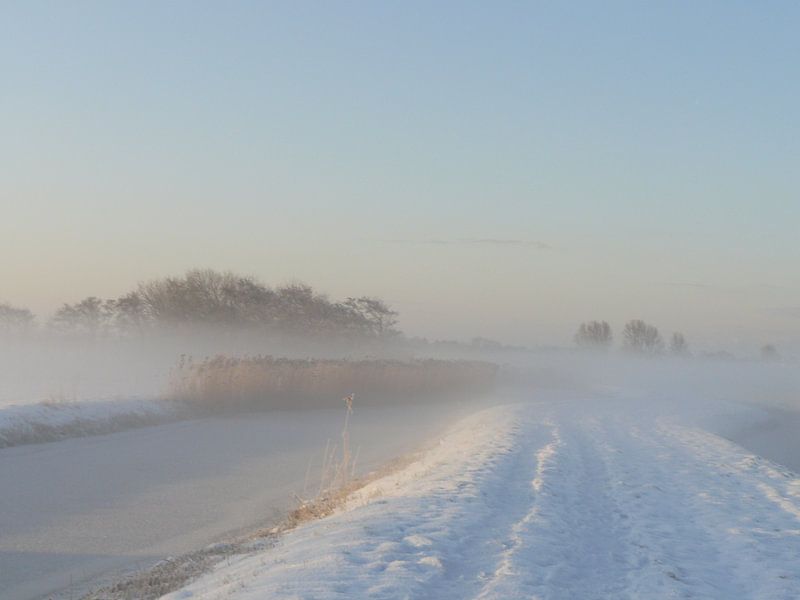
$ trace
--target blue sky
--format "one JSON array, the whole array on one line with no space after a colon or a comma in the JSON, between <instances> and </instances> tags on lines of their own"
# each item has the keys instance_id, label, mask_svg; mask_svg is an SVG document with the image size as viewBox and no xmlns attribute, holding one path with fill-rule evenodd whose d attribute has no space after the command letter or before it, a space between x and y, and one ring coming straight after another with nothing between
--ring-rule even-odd
<instances>
[{"instance_id":1,"label":"blue sky","mask_svg":"<svg viewBox=\"0 0 800 600\"><path fill-rule=\"evenodd\" d=\"M800 4L792 2L609 3L129 2L5 2L0 9L1 136L0 141L0 254L0 299L45 312L86 295L116 296L137 281L202 266L248 272L274 284L298 278L338 296L364 293L383 296L401 311L405 330L434 337L490 336L521 343L567 343L579 320L604 317L619 328L627 318L644 317L667 331L682 330L699 346L750 350L769 340L796 347L800 334L800 108Z\"/></svg>"}]
</instances>

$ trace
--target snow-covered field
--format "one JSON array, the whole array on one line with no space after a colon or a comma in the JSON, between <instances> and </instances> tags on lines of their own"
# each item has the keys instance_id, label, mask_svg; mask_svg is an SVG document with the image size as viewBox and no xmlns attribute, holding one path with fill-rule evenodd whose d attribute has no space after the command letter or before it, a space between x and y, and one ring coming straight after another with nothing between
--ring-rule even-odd
<instances>
[{"instance_id":1,"label":"snow-covered field","mask_svg":"<svg viewBox=\"0 0 800 600\"><path fill-rule=\"evenodd\" d=\"M551 599L690 598L784 600L800 597L800 480L798 476L710 432L703 424L725 412L729 423L761 417L740 408L720 404L597 397L547 403L535 402L490 408L462 420L431 451L405 469L367 485L336 515L300 527L282 537L274 547L227 561L167 599L362 598L524 598Z\"/></svg>"}]
</instances>

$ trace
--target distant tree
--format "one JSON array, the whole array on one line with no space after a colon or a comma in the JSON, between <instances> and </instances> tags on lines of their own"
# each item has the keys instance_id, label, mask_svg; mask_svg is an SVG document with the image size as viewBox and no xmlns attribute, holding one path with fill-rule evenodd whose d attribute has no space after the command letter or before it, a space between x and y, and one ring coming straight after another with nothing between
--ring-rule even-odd
<instances>
[{"instance_id":1,"label":"distant tree","mask_svg":"<svg viewBox=\"0 0 800 600\"><path fill-rule=\"evenodd\" d=\"M323 296L316 294L311 286L299 282L279 287L275 291L275 297L272 308L272 313L277 328L285 331L301 333L311 333L321 328L321 323L324 319L323 315L327 308L328 300Z\"/></svg>"},{"instance_id":2,"label":"distant tree","mask_svg":"<svg viewBox=\"0 0 800 600\"><path fill-rule=\"evenodd\" d=\"M85 335L91 337L95 337L104 332L113 313L113 307L99 298L92 296L72 305L66 303L55 313L50 322L51 328L58 332L72 334Z\"/></svg>"},{"instance_id":3,"label":"distant tree","mask_svg":"<svg viewBox=\"0 0 800 600\"><path fill-rule=\"evenodd\" d=\"M582 323L579 327L574 337L576 345L586 348L593 348L597 349L609 347L613 340L613 336L611 328L607 322L603 321L591 321Z\"/></svg>"},{"instance_id":4,"label":"distant tree","mask_svg":"<svg viewBox=\"0 0 800 600\"><path fill-rule=\"evenodd\" d=\"M197 324L234 325L252 324L269 320L269 310L264 309L273 301L274 293L253 279L229 273L221 273L208 269L188 271L184 277L171 277L140 284L135 296L129 295L128 306L136 315L163 325Z\"/></svg>"},{"instance_id":5,"label":"distant tree","mask_svg":"<svg viewBox=\"0 0 800 600\"><path fill-rule=\"evenodd\" d=\"M110 300L106 302L107 309L113 316L114 326L119 333L126 334L134 333L141 335L150 323L151 319L144 302L141 296L136 292L131 292L115 300Z\"/></svg>"},{"instance_id":6,"label":"distant tree","mask_svg":"<svg viewBox=\"0 0 800 600\"><path fill-rule=\"evenodd\" d=\"M145 311L156 321L163 325L181 322L188 319L185 285L178 279L170 277L140 284L136 296L141 299Z\"/></svg>"},{"instance_id":7,"label":"distant tree","mask_svg":"<svg viewBox=\"0 0 800 600\"><path fill-rule=\"evenodd\" d=\"M688 345L685 338L683 334L679 332L675 332L672 336L670 342L670 353L676 356L686 356L689 354L689 350Z\"/></svg>"},{"instance_id":8,"label":"distant tree","mask_svg":"<svg viewBox=\"0 0 800 600\"><path fill-rule=\"evenodd\" d=\"M64 304L50 320L52 330L65 333L91 335L110 332L126 335L143 333L154 328L183 330L200 326L211 326L228 330L242 330L316 336L339 335L350 337L385 337L396 333L397 314L380 299L368 297L349 298L344 302L334 302L305 284L295 283L272 289L252 278L208 269L194 269L182 276L164 278L141 283L136 290L114 300L105 300L91 296L76 304Z\"/></svg>"},{"instance_id":9,"label":"distant tree","mask_svg":"<svg viewBox=\"0 0 800 600\"><path fill-rule=\"evenodd\" d=\"M354 313L364 319L368 325L370 331L374 336L383 337L395 334L399 332L395 329L398 313L390 308L385 302L377 298L367 296L358 298L348 298L345 303Z\"/></svg>"},{"instance_id":10,"label":"distant tree","mask_svg":"<svg viewBox=\"0 0 800 600\"><path fill-rule=\"evenodd\" d=\"M780 355L776 347L772 344L766 344L761 349L761 354L762 360L770 362L780 360Z\"/></svg>"},{"instance_id":11,"label":"distant tree","mask_svg":"<svg viewBox=\"0 0 800 600\"><path fill-rule=\"evenodd\" d=\"M232 311L234 322L250 327L257 327L262 328L270 326L276 320L275 307L276 293L269 288L252 278L241 276L235 276L224 286L224 294L225 300Z\"/></svg>"},{"instance_id":12,"label":"distant tree","mask_svg":"<svg viewBox=\"0 0 800 600\"><path fill-rule=\"evenodd\" d=\"M0 303L0 336L15 336L27 334L32 330L34 326L35 318L32 312L25 308L17 308L5 303Z\"/></svg>"},{"instance_id":13,"label":"distant tree","mask_svg":"<svg viewBox=\"0 0 800 600\"><path fill-rule=\"evenodd\" d=\"M655 355L661 353L664 348L664 342L657 328L648 324L641 320L631 320L625 326L623 333L623 347L630 351L642 354L651 355Z\"/></svg>"}]
</instances>

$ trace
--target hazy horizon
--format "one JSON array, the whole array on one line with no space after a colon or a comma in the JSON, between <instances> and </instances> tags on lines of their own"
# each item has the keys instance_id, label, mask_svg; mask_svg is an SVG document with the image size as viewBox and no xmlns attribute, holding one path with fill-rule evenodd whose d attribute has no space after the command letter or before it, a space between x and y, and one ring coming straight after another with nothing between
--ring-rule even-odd
<instances>
[{"instance_id":1,"label":"hazy horizon","mask_svg":"<svg viewBox=\"0 0 800 600\"><path fill-rule=\"evenodd\" d=\"M753 355L767 342L793 353L800 351L800 170L800 79L791 76L800 51L796 30L800 9L795 3L646 6L621 2L594 6L442 4L187 3L151 4L6 3L0 10L0 67L4 73L0 245L0 301L29 308L41 316L86 296L116 297L143 281L205 267L252 275L271 285L300 280L337 299L353 295L380 296L399 312L402 331L434 339L484 336L516 345L568 345L581 320L607 319L618 334L626 320L641 317L665 333L684 332L693 348Z\"/></svg>"}]
</instances>

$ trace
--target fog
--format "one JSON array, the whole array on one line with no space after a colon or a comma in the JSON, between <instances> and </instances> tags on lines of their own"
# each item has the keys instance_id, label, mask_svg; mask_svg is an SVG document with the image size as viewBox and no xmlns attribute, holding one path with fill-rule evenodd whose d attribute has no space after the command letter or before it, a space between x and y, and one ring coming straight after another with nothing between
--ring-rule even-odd
<instances>
[{"instance_id":1,"label":"fog","mask_svg":"<svg viewBox=\"0 0 800 600\"><path fill-rule=\"evenodd\" d=\"M200 359L216 355L241 356L262 354L300 358L357 357L372 355L394 355L400 351L367 343L349 343L343 340L331 342L287 336L267 338L203 327L176 335L153 335L141 338L67 338L45 335L23 340L0 340L0 374L3 384L0 394L0 405L23 404L45 401L75 401L138 397L159 397L165 392L170 373L182 355Z\"/></svg>"},{"instance_id":2,"label":"fog","mask_svg":"<svg viewBox=\"0 0 800 600\"><path fill-rule=\"evenodd\" d=\"M431 342L401 337L386 340L262 335L219 328L200 327L177 334L152 335L138 338L71 338L43 335L22 339L0 339L0 407L45 402L53 404L140 398L157 400L168 395L170 378L183 356L197 360L218 355L241 357L264 355L308 359L408 359L481 360L501 366L497 385L506 390L542 391L555 389L596 393L603 390L646 394L652 398L690 397L723 400L778 409L800 410L800 371L794 359L769 360L660 355L651 357L631 355L619 349L584 351L574 348L527 349L490 343Z\"/></svg>"},{"instance_id":3,"label":"fog","mask_svg":"<svg viewBox=\"0 0 800 600\"><path fill-rule=\"evenodd\" d=\"M602 354L563 351L538 354L534 360L517 359L508 365L505 381L511 389L534 398L569 397L600 404L607 398L630 398L643 407L654 410L666 417L676 415L694 420L698 426L723 436L755 453L800 472L800 382L800 370L796 363L753 360L724 360L708 358L646 358L626 356L618 353Z\"/></svg>"},{"instance_id":4,"label":"fog","mask_svg":"<svg viewBox=\"0 0 800 600\"><path fill-rule=\"evenodd\" d=\"M126 401L138 399L156 406L169 401L169 381L178 363L186 357L271 355L296 358L401 361L424 359L484 361L500 366L493 391L461 389L456 396L411 392L381 400L356 394L349 436L359 456L355 472L362 475L429 443L456 418L487 404L514 402L599 404L621 398L632 400L628 405L654 411L666 418L677 413L768 458L800 470L800 381L796 364L788 361L713 359L705 357L635 356L620 350L591 351L572 348L537 350L509 347L483 341L468 343L434 343L401 337L361 339L262 335L203 327L186 332L131 338L66 338L42 334L23 340L5 340L0 347L0 429L25 427L41 436L53 414L66 407L78 407L72 418L92 420L96 406L126 414ZM318 486L325 447L339 442L345 409L340 396L332 393L318 408L273 410L268 402L256 413L229 407L215 414L189 412L155 412L137 421L110 419L110 426L60 428L54 437L29 438L0 450L0 477L4 491L0 500L0 586L10 598L25 600L48 594L74 595L171 555L181 554L279 521L295 503L294 497Z\"/></svg>"},{"instance_id":5,"label":"fog","mask_svg":"<svg viewBox=\"0 0 800 600\"><path fill-rule=\"evenodd\" d=\"M0 578L0 600L130 600L121 594L81 598L84 592L164 560L251 535L258 529L331 513L351 490L428 447L442 447L443 431L475 419L428 483L447 519L429 519L426 496L407 515L419 534L444 522L454 541L383 553L380 575L370 557L354 567L371 591L423 574L451 597L486 597L517 583L528 597L603 595L597 581L615 597L706 596L744 584L754 597L800 597L797 483L783 473L800 472L800 180L798 3L648 3L178 2L3 2L0 8L3 131L0 140ZM393 538L363 537L402 546L407 533L397 528ZM331 594L351 595L345 587L324 582ZM688 486L681 465L694 461Z\"/></svg>"}]
</instances>

